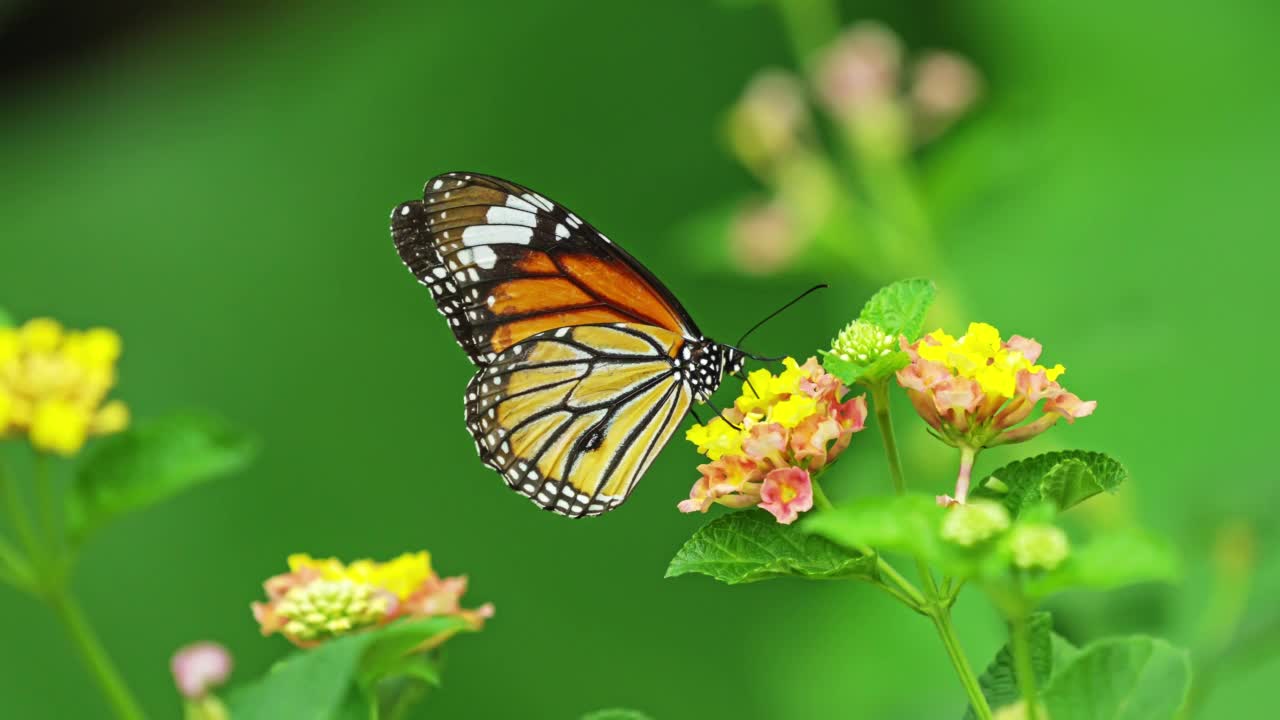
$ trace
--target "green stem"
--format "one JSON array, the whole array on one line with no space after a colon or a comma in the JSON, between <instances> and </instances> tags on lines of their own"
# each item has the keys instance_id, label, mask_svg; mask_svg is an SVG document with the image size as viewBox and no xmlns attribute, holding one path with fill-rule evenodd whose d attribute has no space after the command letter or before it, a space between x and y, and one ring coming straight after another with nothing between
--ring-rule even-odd
<instances>
[{"instance_id":1,"label":"green stem","mask_svg":"<svg viewBox=\"0 0 1280 720\"><path fill-rule=\"evenodd\" d=\"M833 505L827 497L816 477L812 477L811 482L812 493L815 505L822 511L829 511L833 509Z\"/></svg>"},{"instance_id":2,"label":"green stem","mask_svg":"<svg viewBox=\"0 0 1280 720\"><path fill-rule=\"evenodd\" d=\"M815 52L826 45L840 28L839 12L833 0L775 0L796 59L801 68L807 68L812 60Z\"/></svg>"},{"instance_id":3,"label":"green stem","mask_svg":"<svg viewBox=\"0 0 1280 720\"><path fill-rule=\"evenodd\" d=\"M4 539L0 537L0 579L14 586L27 591L35 591L36 585L33 572L29 562L17 548Z\"/></svg>"},{"instance_id":4,"label":"green stem","mask_svg":"<svg viewBox=\"0 0 1280 720\"><path fill-rule=\"evenodd\" d=\"M131 694L100 641L96 636L84 614L64 586L53 588L46 595L59 620L63 623L81 655L86 667L97 682L116 716L122 720L143 720L145 715L140 706Z\"/></svg>"},{"instance_id":5,"label":"green stem","mask_svg":"<svg viewBox=\"0 0 1280 720\"><path fill-rule=\"evenodd\" d=\"M890 399L887 381L881 380L874 383L870 387L877 422L888 461L895 492L900 495L905 494L906 490L906 485L899 452L892 422L890 407Z\"/></svg>"},{"instance_id":6,"label":"green stem","mask_svg":"<svg viewBox=\"0 0 1280 720\"><path fill-rule=\"evenodd\" d=\"M977 678L955 634L949 610L935 606L930 615L952 663L961 681L975 714L979 720L991 720L992 714L990 707L982 691Z\"/></svg>"},{"instance_id":7,"label":"green stem","mask_svg":"<svg viewBox=\"0 0 1280 720\"><path fill-rule=\"evenodd\" d=\"M891 416L889 388L887 380L881 380L871 384L870 389L875 413L895 491L899 496L906 493L906 483ZM933 576L925 562L917 557L916 562L917 568L930 599L937 599L940 595Z\"/></svg>"},{"instance_id":8,"label":"green stem","mask_svg":"<svg viewBox=\"0 0 1280 720\"><path fill-rule=\"evenodd\" d=\"M37 560L40 556L40 547L37 537L25 511L25 502L19 489L7 472L7 468L0 462L0 490L3 494L3 505L9 523L30 558Z\"/></svg>"},{"instance_id":9,"label":"green stem","mask_svg":"<svg viewBox=\"0 0 1280 720\"><path fill-rule=\"evenodd\" d=\"M1011 619L1011 641L1017 682L1024 704L1026 720L1038 720L1038 694L1031 654L1030 637L1027 614L1021 611Z\"/></svg>"},{"instance_id":10,"label":"green stem","mask_svg":"<svg viewBox=\"0 0 1280 720\"><path fill-rule=\"evenodd\" d=\"M58 514L57 489L51 476L49 456L39 452L35 459L35 489L40 520L40 529L44 536L43 545L46 553L45 560L47 564L46 573L53 584L60 584L64 576L64 564L62 526Z\"/></svg>"}]
</instances>

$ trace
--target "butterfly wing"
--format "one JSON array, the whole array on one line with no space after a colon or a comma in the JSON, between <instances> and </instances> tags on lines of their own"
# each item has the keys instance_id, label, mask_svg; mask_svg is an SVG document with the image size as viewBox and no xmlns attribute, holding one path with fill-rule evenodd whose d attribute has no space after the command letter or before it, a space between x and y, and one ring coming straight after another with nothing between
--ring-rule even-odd
<instances>
[{"instance_id":1,"label":"butterfly wing","mask_svg":"<svg viewBox=\"0 0 1280 720\"><path fill-rule=\"evenodd\" d=\"M427 182L423 200L403 203L392 211L392 232L400 257L420 282L428 287L461 346L478 366L492 363L500 353L529 337L560 327L618 322L650 325L690 339L701 336L694 323L667 288L633 258L569 210L524 187L499 179L475 173L446 173Z\"/></svg>"},{"instance_id":2,"label":"butterfly wing","mask_svg":"<svg viewBox=\"0 0 1280 720\"><path fill-rule=\"evenodd\" d=\"M508 485L547 510L574 517L600 514L621 505L688 411L692 396L676 361L685 339L668 329L647 325L622 323L558 328L526 338L500 353L474 376L466 391L466 420L483 462L502 475Z\"/></svg>"}]
</instances>

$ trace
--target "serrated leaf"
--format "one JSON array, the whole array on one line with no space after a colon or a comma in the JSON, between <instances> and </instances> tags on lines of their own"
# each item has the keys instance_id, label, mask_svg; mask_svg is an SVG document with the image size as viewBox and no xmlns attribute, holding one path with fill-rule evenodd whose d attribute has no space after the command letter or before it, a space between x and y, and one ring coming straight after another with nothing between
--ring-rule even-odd
<instances>
[{"instance_id":1,"label":"serrated leaf","mask_svg":"<svg viewBox=\"0 0 1280 720\"><path fill-rule=\"evenodd\" d=\"M888 333L895 335L905 335L909 341L915 341L922 333L926 314L936 295L936 288L931 280L917 278L895 282L881 289L866 302L858 318L878 325Z\"/></svg>"},{"instance_id":2,"label":"serrated leaf","mask_svg":"<svg viewBox=\"0 0 1280 720\"><path fill-rule=\"evenodd\" d=\"M615 708L595 711L582 716L582 720L651 720L650 716L644 713L638 711L626 709Z\"/></svg>"},{"instance_id":3,"label":"serrated leaf","mask_svg":"<svg viewBox=\"0 0 1280 720\"><path fill-rule=\"evenodd\" d=\"M671 562L666 573L668 578L692 573L705 574L727 584L748 583L780 577L798 577L810 579L875 578L875 559L845 549L823 538L807 534L794 526L782 525L762 510L746 510L721 516L700 528L681 548Z\"/></svg>"},{"instance_id":4,"label":"serrated leaf","mask_svg":"<svg viewBox=\"0 0 1280 720\"><path fill-rule=\"evenodd\" d=\"M1012 646L1006 642L979 678L979 684L992 710L1017 702L1020 698ZM1045 611L1032 614L1028 620L1032 664L1037 686L1043 688L1051 675L1055 658L1051 615ZM978 716L970 706L964 716L965 720L972 720Z\"/></svg>"},{"instance_id":5,"label":"serrated leaf","mask_svg":"<svg viewBox=\"0 0 1280 720\"><path fill-rule=\"evenodd\" d=\"M980 484L973 494L974 498L986 498L1001 501L1015 518L1029 508L1044 502L1051 502L1060 510L1065 510L1103 491L1112 491L1128 478L1128 472L1119 462L1102 453L1074 450L1047 453L1011 463L994 472ZM989 485L993 479L1000 482Z\"/></svg>"},{"instance_id":6,"label":"serrated leaf","mask_svg":"<svg viewBox=\"0 0 1280 720\"><path fill-rule=\"evenodd\" d=\"M1179 559L1171 545L1164 540L1135 529L1127 529L1097 536L1088 543L1072 550L1064 562L1054 570L1027 579L1024 586L1026 593L1036 597L1043 597L1057 591L1074 588L1104 590L1144 582L1166 582L1175 580L1181 572Z\"/></svg>"},{"instance_id":7,"label":"serrated leaf","mask_svg":"<svg viewBox=\"0 0 1280 720\"><path fill-rule=\"evenodd\" d=\"M1093 720L1100 717L1109 720L1168 720L1174 717L1185 702L1191 679L1191 672L1188 654L1159 639L1138 636L1103 640L1087 646L1066 666L1057 670L1042 696L1052 720Z\"/></svg>"},{"instance_id":8,"label":"serrated leaf","mask_svg":"<svg viewBox=\"0 0 1280 720\"><path fill-rule=\"evenodd\" d=\"M142 423L126 431L106 438L90 451L79 468L72 490L67 499L67 527L72 536L78 539L118 515L152 505L196 485L243 468L256 453L256 444L245 434L218 420L205 416L183 415Z\"/></svg>"}]
</instances>

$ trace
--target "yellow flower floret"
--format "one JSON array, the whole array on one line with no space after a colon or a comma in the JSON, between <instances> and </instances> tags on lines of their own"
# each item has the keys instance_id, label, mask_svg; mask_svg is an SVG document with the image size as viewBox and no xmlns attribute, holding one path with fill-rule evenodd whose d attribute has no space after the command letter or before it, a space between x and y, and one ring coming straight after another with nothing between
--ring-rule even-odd
<instances>
[{"instance_id":1,"label":"yellow flower floret","mask_svg":"<svg viewBox=\"0 0 1280 720\"><path fill-rule=\"evenodd\" d=\"M816 400L800 391L800 381L811 378L809 371L799 365L794 358L788 357L783 360L784 370L775 376L766 369L759 369L750 373L731 411L741 429L736 429L721 417L714 418L706 425L695 424L686 433L686 439L696 445L699 452L714 460L726 455L742 455L742 440L752 426L763 423L777 423L790 430L818 410Z\"/></svg>"},{"instance_id":2,"label":"yellow flower floret","mask_svg":"<svg viewBox=\"0 0 1280 720\"><path fill-rule=\"evenodd\" d=\"M57 321L45 317L29 320L20 328L0 327L0 437L11 433L26 434L34 447L41 451L70 456L79 451L90 436L119 432L129 425L128 407L118 401L106 402L106 396L116 383L116 366L121 350L121 338L113 331L101 328L84 331L65 330Z\"/></svg>"},{"instance_id":3,"label":"yellow flower floret","mask_svg":"<svg viewBox=\"0 0 1280 720\"><path fill-rule=\"evenodd\" d=\"M367 559L358 560L347 565L335 558L316 559L307 554L297 554L289 556L288 563L292 573L307 568L317 571L324 580L335 581L344 580L385 589L395 594L402 600L406 599L432 575L429 552L422 551L415 553L406 553L388 562L378 562Z\"/></svg>"},{"instance_id":4,"label":"yellow flower floret","mask_svg":"<svg viewBox=\"0 0 1280 720\"><path fill-rule=\"evenodd\" d=\"M1018 350L1005 347L998 330L988 323L970 323L965 335L957 339L939 329L929 334L926 341L918 344L917 351L922 358L944 365L956 375L976 380L987 393L1009 398L1014 397L1019 370L1026 370L1033 374L1044 372L1050 382L1055 381L1066 369L1060 364L1050 368L1032 363Z\"/></svg>"}]
</instances>

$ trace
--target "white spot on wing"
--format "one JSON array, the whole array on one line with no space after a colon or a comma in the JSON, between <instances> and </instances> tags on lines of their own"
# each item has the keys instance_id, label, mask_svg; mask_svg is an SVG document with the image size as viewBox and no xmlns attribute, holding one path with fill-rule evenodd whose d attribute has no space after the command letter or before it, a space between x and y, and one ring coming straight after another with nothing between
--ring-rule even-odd
<instances>
[{"instance_id":1,"label":"white spot on wing","mask_svg":"<svg viewBox=\"0 0 1280 720\"><path fill-rule=\"evenodd\" d=\"M563 239L568 238L570 233L564 224L557 223L555 227L555 233L557 237Z\"/></svg>"},{"instance_id":2,"label":"white spot on wing","mask_svg":"<svg viewBox=\"0 0 1280 720\"><path fill-rule=\"evenodd\" d=\"M532 227L536 226L537 216L533 213L507 207L495 206L490 208L486 214L486 219L488 223L496 225L518 225Z\"/></svg>"},{"instance_id":3,"label":"white spot on wing","mask_svg":"<svg viewBox=\"0 0 1280 720\"><path fill-rule=\"evenodd\" d=\"M528 245L531 241L533 231L532 227L504 225L476 225L465 228L461 237L463 244L467 246L502 244L515 244Z\"/></svg>"}]
</instances>

